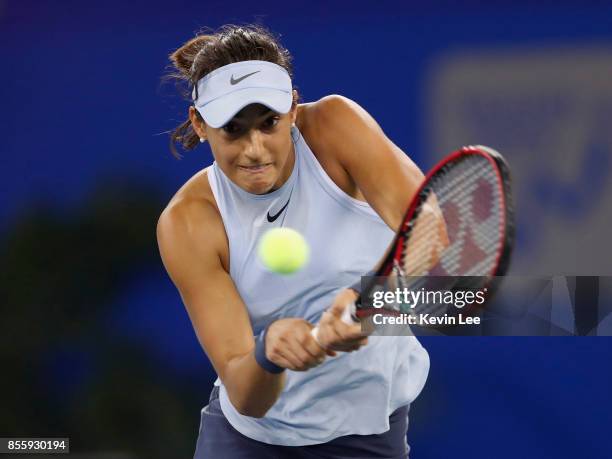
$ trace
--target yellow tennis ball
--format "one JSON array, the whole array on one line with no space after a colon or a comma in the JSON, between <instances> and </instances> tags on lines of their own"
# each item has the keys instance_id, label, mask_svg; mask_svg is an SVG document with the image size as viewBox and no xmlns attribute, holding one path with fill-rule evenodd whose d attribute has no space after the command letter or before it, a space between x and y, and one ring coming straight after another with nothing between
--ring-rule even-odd
<instances>
[{"instance_id":1,"label":"yellow tennis ball","mask_svg":"<svg viewBox=\"0 0 612 459\"><path fill-rule=\"evenodd\" d=\"M299 270L308 262L310 249L304 237L298 231L288 228L273 228L265 233L261 238L259 242L258 251L259 256L262 262L270 271L281 274L291 274Z\"/></svg>"}]
</instances>

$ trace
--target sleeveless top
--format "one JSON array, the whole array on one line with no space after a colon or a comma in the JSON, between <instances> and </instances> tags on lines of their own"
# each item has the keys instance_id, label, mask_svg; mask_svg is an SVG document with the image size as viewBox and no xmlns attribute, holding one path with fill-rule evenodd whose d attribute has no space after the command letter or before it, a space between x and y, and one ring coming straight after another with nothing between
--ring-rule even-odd
<instances>
[{"instance_id":1,"label":"sleeveless top","mask_svg":"<svg viewBox=\"0 0 612 459\"><path fill-rule=\"evenodd\" d=\"M271 322L282 318L297 317L316 323L340 290L354 283L378 262L395 234L368 204L348 196L331 180L317 160L298 129L294 127L292 131L295 154L295 163L290 177L279 189L264 195L251 194L233 183L214 162L206 171L229 240L230 274L248 310L254 333L258 334ZM397 408L411 403L422 390L429 371L429 355L414 336L371 336L368 345L353 353L338 353L338 357L328 357L323 364L304 372L287 371L286 385L279 398L263 418L244 417L232 406L225 388L219 378L215 383L220 389L221 408L229 423L242 434L257 441L278 445L297 446L324 443L337 437L352 434L366 435L383 433L389 429L388 417ZM304 268L292 275L284 276L269 272L261 263L257 254L257 245L261 235L272 227L288 227L298 230L310 245L310 261ZM273 222L269 222L268 216L280 215Z\"/></svg>"}]
</instances>

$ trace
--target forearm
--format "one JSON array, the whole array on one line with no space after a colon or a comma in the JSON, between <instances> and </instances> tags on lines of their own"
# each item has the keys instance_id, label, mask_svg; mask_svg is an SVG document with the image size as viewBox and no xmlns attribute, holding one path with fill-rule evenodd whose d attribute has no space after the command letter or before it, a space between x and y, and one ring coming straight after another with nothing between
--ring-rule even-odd
<instances>
[{"instance_id":1,"label":"forearm","mask_svg":"<svg viewBox=\"0 0 612 459\"><path fill-rule=\"evenodd\" d=\"M254 355L253 349L249 353L233 358L226 364L222 378L232 404L241 414L252 417L263 417L278 399L285 383L285 372L274 374L263 369L257 362Z\"/></svg>"},{"instance_id":2,"label":"forearm","mask_svg":"<svg viewBox=\"0 0 612 459\"><path fill-rule=\"evenodd\" d=\"M301 318L285 318L272 322L250 347L249 351L226 360L223 370L223 380L233 404L241 414L253 417L262 417L272 407L279 397L284 387L286 375L284 369L295 371L306 371L321 364L327 355L335 355L334 351L327 351L318 344L311 334L313 325Z\"/></svg>"}]
</instances>

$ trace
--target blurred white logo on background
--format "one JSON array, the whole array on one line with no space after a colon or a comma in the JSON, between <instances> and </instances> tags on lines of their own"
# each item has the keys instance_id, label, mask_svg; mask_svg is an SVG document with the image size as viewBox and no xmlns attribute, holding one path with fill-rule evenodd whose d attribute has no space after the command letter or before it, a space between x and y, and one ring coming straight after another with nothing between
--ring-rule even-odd
<instances>
[{"instance_id":1,"label":"blurred white logo on background","mask_svg":"<svg viewBox=\"0 0 612 459\"><path fill-rule=\"evenodd\" d=\"M512 169L517 223L517 246L513 259L512 271L516 274L559 274L612 275L611 223L612 225L612 48L580 47L576 48L517 48L457 53L440 57L431 67L427 84L427 151L431 152L432 161L463 145L484 144L499 150L508 160Z\"/></svg>"}]
</instances>

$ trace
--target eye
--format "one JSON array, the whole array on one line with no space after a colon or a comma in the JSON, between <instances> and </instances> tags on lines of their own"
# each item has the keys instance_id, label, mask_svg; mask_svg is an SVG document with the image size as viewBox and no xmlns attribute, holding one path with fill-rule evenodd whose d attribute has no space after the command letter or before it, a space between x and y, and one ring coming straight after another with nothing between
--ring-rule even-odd
<instances>
[{"instance_id":1,"label":"eye","mask_svg":"<svg viewBox=\"0 0 612 459\"><path fill-rule=\"evenodd\" d=\"M230 121L221 128L227 133L233 135L238 133L240 129L238 125L234 122Z\"/></svg>"},{"instance_id":2,"label":"eye","mask_svg":"<svg viewBox=\"0 0 612 459\"><path fill-rule=\"evenodd\" d=\"M270 129L276 126L280 120L280 117L277 115L272 115L268 117L267 117L263 123L262 122L262 127L265 129Z\"/></svg>"}]
</instances>

